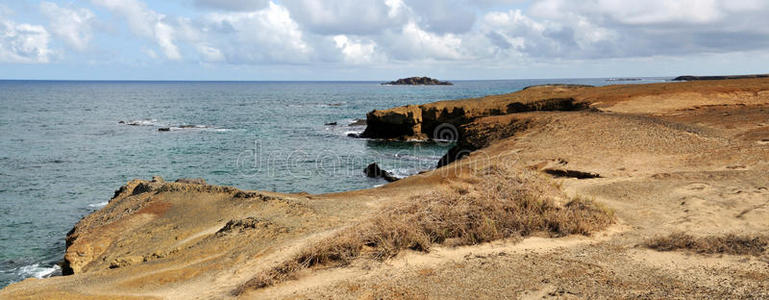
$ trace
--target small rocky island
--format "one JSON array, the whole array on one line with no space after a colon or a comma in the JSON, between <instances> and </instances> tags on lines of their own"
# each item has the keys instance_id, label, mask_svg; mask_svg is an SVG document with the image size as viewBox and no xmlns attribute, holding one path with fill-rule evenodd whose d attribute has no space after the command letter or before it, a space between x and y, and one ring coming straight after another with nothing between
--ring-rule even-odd
<instances>
[{"instance_id":1,"label":"small rocky island","mask_svg":"<svg viewBox=\"0 0 769 300\"><path fill-rule=\"evenodd\" d=\"M711 80L718 80L741 79L749 79L764 78L768 78L769 74L754 74L750 75L732 75L710 76L693 76L691 75L679 76L673 79L673 81L688 81Z\"/></svg>"},{"instance_id":2,"label":"small rocky island","mask_svg":"<svg viewBox=\"0 0 769 300\"><path fill-rule=\"evenodd\" d=\"M453 85L453 83L446 81L441 81L433 78L427 77L410 77L408 78L404 78L389 82L382 83L382 85Z\"/></svg>"}]
</instances>

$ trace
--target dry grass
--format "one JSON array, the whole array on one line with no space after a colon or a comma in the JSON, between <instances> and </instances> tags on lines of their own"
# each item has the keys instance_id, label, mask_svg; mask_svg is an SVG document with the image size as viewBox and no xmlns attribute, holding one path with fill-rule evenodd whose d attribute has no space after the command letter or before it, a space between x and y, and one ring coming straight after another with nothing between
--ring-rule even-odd
<instances>
[{"instance_id":1,"label":"dry grass","mask_svg":"<svg viewBox=\"0 0 769 300\"><path fill-rule=\"evenodd\" d=\"M769 239L765 236L740 236L732 234L721 236L696 237L683 233L675 233L665 237L656 237L646 242L647 247L655 250L662 251L687 250L703 254L720 254L743 255L749 255L760 256L766 251L769 244Z\"/></svg>"},{"instance_id":2,"label":"dry grass","mask_svg":"<svg viewBox=\"0 0 769 300\"><path fill-rule=\"evenodd\" d=\"M330 238L321 241L302 251L295 257L270 270L255 277L236 290L237 295L246 290L265 287L293 278L297 271L316 266L344 266L361 257L383 260L394 256L403 250L429 251L433 244L471 245L500 239L528 236L534 233L544 233L554 237L575 234L587 235L594 231L605 228L613 222L613 212L585 198L576 198L561 206L551 195L561 191L553 191L553 186L546 178L531 171L515 171L496 167L484 170L478 174L480 181L469 189L456 189L450 192L434 193L404 201L390 203L373 216L342 230Z\"/></svg>"}]
</instances>

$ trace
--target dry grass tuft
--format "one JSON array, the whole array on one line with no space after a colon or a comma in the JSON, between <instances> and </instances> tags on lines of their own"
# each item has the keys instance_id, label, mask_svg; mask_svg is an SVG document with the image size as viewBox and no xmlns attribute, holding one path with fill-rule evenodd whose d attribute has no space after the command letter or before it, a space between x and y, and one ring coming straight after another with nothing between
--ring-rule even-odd
<instances>
[{"instance_id":1,"label":"dry grass tuft","mask_svg":"<svg viewBox=\"0 0 769 300\"><path fill-rule=\"evenodd\" d=\"M665 237L657 237L647 241L645 245L649 248L659 251L687 250L702 254L719 254L742 255L749 255L760 256L766 251L769 244L769 239L765 236L740 236L732 234L721 236L696 237L683 233L675 233Z\"/></svg>"},{"instance_id":2,"label":"dry grass tuft","mask_svg":"<svg viewBox=\"0 0 769 300\"><path fill-rule=\"evenodd\" d=\"M613 212L588 199L576 198L561 206L551 195L553 187L546 178L531 171L509 170L493 166L478 173L480 182L469 189L453 189L449 192L433 193L405 201L393 202L371 217L340 231L336 234L309 247L290 260L250 280L234 292L238 295L248 289L260 288L291 279L297 271L316 266L344 266L361 257L383 260L394 256L403 250L429 251L433 244L471 245L506 238L528 236L534 233L545 233L555 237L576 234L586 235L609 226L614 221Z\"/></svg>"}]
</instances>

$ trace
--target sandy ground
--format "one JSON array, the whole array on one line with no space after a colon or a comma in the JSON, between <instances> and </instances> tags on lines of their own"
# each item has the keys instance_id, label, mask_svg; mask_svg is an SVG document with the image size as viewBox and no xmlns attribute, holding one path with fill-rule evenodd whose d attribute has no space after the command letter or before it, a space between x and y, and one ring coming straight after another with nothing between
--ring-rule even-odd
<instances>
[{"instance_id":1,"label":"sandy ground","mask_svg":"<svg viewBox=\"0 0 769 300\"><path fill-rule=\"evenodd\" d=\"M522 240L501 240L478 245L457 247L438 246L427 253L408 250L387 261L361 259L344 268L312 268L301 272L296 278L267 288L248 290L241 298L494 298L531 299L554 298L742 298L769 299L769 252L759 256L704 254L683 251L659 252L643 246L648 239L681 231L699 237L728 234L754 235L769 234L769 79L748 79L693 83L671 83L632 87L622 86L580 90L575 99L588 102L596 110L518 113L480 118L467 125L468 132L496 132L516 122L527 121L528 127L494 138L489 146L443 168L373 189L322 195L292 195L261 192L241 193L237 190L176 183L133 182L103 209L80 221L68 253L76 275L19 282L0 291L0 298L132 298L201 299L234 297L232 291L260 272L274 266L306 246L372 214L384 203L443 188L472 177L472 171L485 165L504 164L535 170L569 170L599 174L599 178L582 179L563 177L553 179L568 195L592 198L615 211L617 223L590 236L532 237ZM253 218L247 225L225 227L228 222Z\"/></svg>"}]
</instances>

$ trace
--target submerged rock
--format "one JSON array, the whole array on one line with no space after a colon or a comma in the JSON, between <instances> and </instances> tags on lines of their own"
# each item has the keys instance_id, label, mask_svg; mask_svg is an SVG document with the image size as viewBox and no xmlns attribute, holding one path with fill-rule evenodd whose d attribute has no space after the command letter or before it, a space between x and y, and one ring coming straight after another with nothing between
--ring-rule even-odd
<instances>
[{"instance_id":1,"label":"submerged rock","mask_svg":"<svg viewBox=\"0 0 769 300\"><path fill-rule=\"evenodd\" d=\"M366 119L355 119L354 121L348 124L348 126L363 126L367 125L367 123Z\"/></svg>"},{"instance_id":2,"label":"submerged rock","mask_svg":"<svg viewBox=\"0 0 769 300\"><path fill-rule=\"evenodd\" d=\"M364 170L365 173L367 177L374 178L383 178L389 182L393 182L398 180L401 178L398 178L391 173L387 171L383 170L375 163L370 163Z\"/></svg>"},{"instance_id":3,"label":"submerged rock","mask_svg":"<svg viewBox=\"0 0 769 300\"><path fill-rule=\"evenodd\" d=\"M124 121L120 121L117 123L122 124L123 124L131 126L150 126L154 125L155 121L155 120L150 119L147 119L143 120Z\"/></svg>"},{"instance_id":4,"label":"submerged rock","mask_svg":"<svg viewBox=\"0 0 769 300\"><path fill-rule=\"evenodd\" d=\"M453 83L445 81L442 81L435 79L427 77L410 77L408 78L404 78L382 84L385 85L453 85Z\"/></svg>"}]
</instances>

